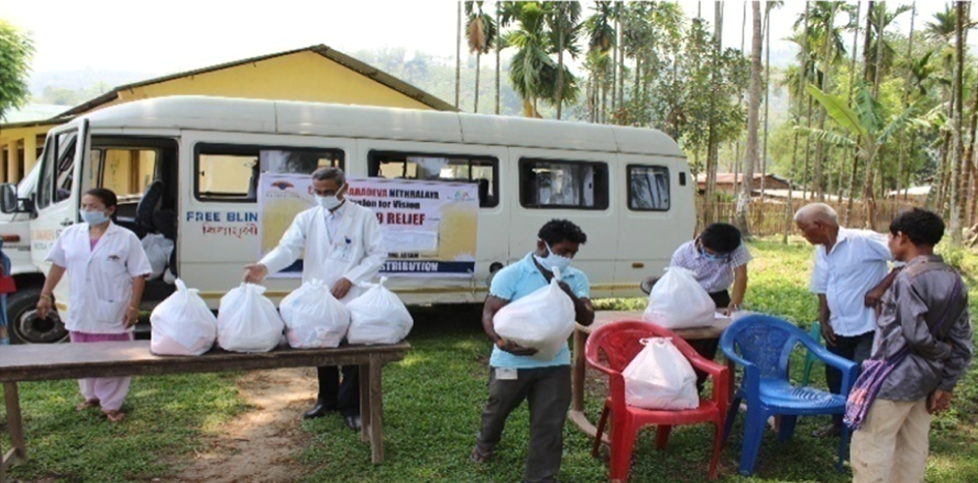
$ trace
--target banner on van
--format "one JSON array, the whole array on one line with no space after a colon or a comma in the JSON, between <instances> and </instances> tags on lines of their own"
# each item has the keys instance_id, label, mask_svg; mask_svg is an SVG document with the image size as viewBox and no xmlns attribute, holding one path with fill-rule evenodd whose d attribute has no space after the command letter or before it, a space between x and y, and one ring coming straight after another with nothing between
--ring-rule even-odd
<instances>
[{"instance_id":1,"label":"banner on van","mask_svg":"<svg viewBox=\"0 0 978 483\"><path fill-rule=\"evenodd\" d=\"M381 225L389 256L382 271L385 276L470 277L475 270L479 202L477 184L433 181L395 180L379 178L348 178L347 199L373 211ZM260 236L258 259L273 249L298 213L315 205L311 177L304 174L268 174L261 174L258 195L258 220ZM269 277L284 278L301 277L302 259L292 266Z\"/></svg>"}]
</instances>

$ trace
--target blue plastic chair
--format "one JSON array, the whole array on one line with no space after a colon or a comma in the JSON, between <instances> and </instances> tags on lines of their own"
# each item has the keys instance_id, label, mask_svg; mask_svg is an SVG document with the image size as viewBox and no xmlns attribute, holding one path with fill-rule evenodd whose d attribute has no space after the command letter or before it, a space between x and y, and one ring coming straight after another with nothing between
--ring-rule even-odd
<instances>
[{"instance_id":1,"label":"blue plastic chair","mask_svg":"<svg viewBox=\"0 0 978 483\"><path fill-rule=\"evenodd\" d=\"M857 377L857 367L855 363L830 353L795 325L774 317L759 315L749 315L731 324L724 332L719 344L726 357L744 368L742 381L729 407L724 430L724 442L728 437L742 400L747 402L746 422L739 471L741 475L750 476L757 458L767 419L774 415L781 415L779 441L791 439L798 416L843 414L848 394ZM805 386L798 387L790 385L787 368L791 351L798 342L802 344L821 361L840 370L843 375L841 396ZM838 470L842 471L849 439L849 429L843 425L839 450Z\"/></svg>"}]
</instances>

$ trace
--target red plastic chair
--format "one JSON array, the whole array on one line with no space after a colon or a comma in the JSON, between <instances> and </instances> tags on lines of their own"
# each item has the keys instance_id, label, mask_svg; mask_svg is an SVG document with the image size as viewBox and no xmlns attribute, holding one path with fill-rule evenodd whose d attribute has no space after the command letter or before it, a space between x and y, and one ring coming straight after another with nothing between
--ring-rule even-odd
<instances>
[{"instance_id":1,"label":"red plastic chair","mask_svg":"<svg viewBox=\"0 0 978 483\"><path fill-rule=\"evenodd\" d=\"M676 425L703 423L713 423L715 427L714 447L710 464L709 477L714 480L717 476L717 465L722 445L722 434L729 393L729 377L727 368L701 357L682 339L671 331L647 322L635 321L618 321L601 326L590 335L585 346L585 354L588 365L610 376L609 396L606 400L598 425L592 451L592 456L597 456L608 416L612 414L611 440L610 481L627 481L635 437L643 426L656 425L656 448L663 449L666 445L671 429ZM711 375L713 380L713 398L708 400L701 399L699 408L687 410L649 410L626 405L622 372L631 360L642 350L641 339L651 337L671 337L673 343L686 357L693 366ZM607 366L600 358L601 353L605 358Z\"/></svg>"}]
</instances>

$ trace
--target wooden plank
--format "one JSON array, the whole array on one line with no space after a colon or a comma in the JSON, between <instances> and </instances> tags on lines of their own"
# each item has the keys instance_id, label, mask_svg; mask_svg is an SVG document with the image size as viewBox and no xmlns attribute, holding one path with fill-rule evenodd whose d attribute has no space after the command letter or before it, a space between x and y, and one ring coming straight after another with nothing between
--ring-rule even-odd
<instances>
[{"instance_id":1,"label":"wooden plank","mask_svg":"<svg viewBox=\"0 0 978 483\"><path fill-rule=\"evenodd\" d=\"M304 349L278 348L270 352L249 354L227 352L217 348L201 356L156 356L149 352L149 341L137 341L72 344L4 346L0 351L0 381L31 381L69 379L89 377L114 377L270 369L290 367L308 367L330 365L358 365L366 362L373 354L385 362L401 360L411 345L403 341L399 344L371 346L347 346L329 349Z\"/></svg>"},{"instance_id":2,"label":"wooden plank","mask_svg":"<svg viewBox=\"0 0 978 483\"><path fill-rule=\"evenodd\" d=\"M373 464L381 464L384 460L382 417L383 412L382 373L382 366L383 362L379 356L371 355L369 366L370 379L369 383L370 413L370 423L369 427L371 444L372 460Z\"/></svg>"},{"instance_id":3,"label":"wooden plank","mask_svg":"<svg viewBox=\"0 0 978 483\"><path fill-rule=\"evenodd\" d=\"M582 413L584 409L585 377L586 371L586 363L584 351L586 336L579 330L575 330L573 336L572 371L572 413L577 412Z\"/></svg>"},{"instance_id":4,"label":"wooden plank","mask_svg":"<svg viewBox=\"0 0 978 483\"><path fill-rule=\"evenodd\" d=\"M368 430L371 420L370 415L371 415L370 382L370 364L361 364L359 367L359 378L360 408L361 422L360 437L362 442L367 442L370 438Z\"/></svg>"},{"instance_id":5,"label":"wooden plank","mask_svg":"<svg viewBox=\"0 0 978 483\"><path fill-rule=\"evenodd\" d=\"M597 430L596 426L589 421L583 411L571 410L568 415L569 419L581 429L588 437L593 439L596 436ZM604 434L602 436L602 442L610 447L610 425L605 428Z\"/></svg>"},{"instance_id":6,"label":"wooden plank","mask_svg":"<svg viewBox=\"0 0 978 483\"><path fill-rule=\"evenodd\" d=\"M4 464L15 464L21 462L26 461L26 448L23 430L22 417L20 408L18 387L16 382L4 382L3 384L8 426L12 448L8 455L4 456Z\"/></svg>"}]
</instances>

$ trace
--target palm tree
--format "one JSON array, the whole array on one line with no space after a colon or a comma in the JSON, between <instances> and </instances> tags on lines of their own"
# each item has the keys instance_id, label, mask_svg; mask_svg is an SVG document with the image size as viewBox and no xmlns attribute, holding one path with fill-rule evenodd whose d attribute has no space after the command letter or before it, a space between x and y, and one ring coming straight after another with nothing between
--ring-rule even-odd
<instances>
[{"instance_id":1,"label":"palm tree","mask_svg":"<svg viewBox=\"0 0 978 483\"><path fill-rule=\"evenodd\" d=\"M956 105L955 110L953 131L954 139L954 156L952 165L951 190L951 212L950 227L952 245L961 246L964 216L966 184L962 180L964 174L963 137L963 88L965 26L968 22L968 10L964 1L958 1L956 7L956 53L955 70L953 90L955 94L953 101Z\"/></svg>"},{"instance_id":2,"label":"palm tree","mask_svg":"<svg viewBox=\"0 0 978 483\"><path fill-rule=\"evenodd\" d=\"M944 46L940 52L943 68L942 84L946 108L946 119L953 119L955 104L953 100L955 95L953 78L955 50L952 46L952 40L956 33L957 17L956 10L947 5L944 11L933 14L933 20L924 25L925 36L936 42L940 42ZM945 129L942 136L943 139L940 148L938 171L935 180L935 190L937 210L943 213L946 205L945 200L951 170L949 166L949 156L952 141L951 130Z\"/></svg>"},{"instance_id":3,"label":"palm tree","mask_svg":"<svg viewBox=\"0 0 978 483\"><path fill-rule=\"evenodd\" d=\"M795 120L796 129L800 124L801 106L805 98L803 88L808 70L807 62L809 53L807 40L809 36L810 18L810 7L807 1L802 16L804 28L801 45L801 65L797 81L798 87ZM783 224L784 230L782 238L782 243L787 245L793 209L793 187L796 171L799 131L796 130L793 141L793 151L791 159L787 201L785 205ZM796 83L789 78L789 101L791 92L791 86Z\"/></svg>"},{"instance_id":4,"label":"palm tree","mask_svg":"<svg viewBox=\"0 0 978 483\"><path fill-rule=\"evenodd\" d=\"M895 189L896 193L900 192L904 169L904 142L905 130L901 129L899 134L898 149L898 164ZM906 59L909 67L913 65L913 48L914 32L916 12L916 3L914 0L912 7L911 19ZM908 105L911 88L911 77L913 73L912 69L908 67L906 75L905 84L902 100L904 106ZM911 155L912 153L912 145L911 147Z\"/></svg>"},{"instance_id":5,"label":"palm tree","mask_svg":"<svg viewBox=\"0 0 978 483\"><path fill-rule=\"evenodd\" d=\"M459 109L460 101L460 79L461 59L462 15L462 4L460 1L457 7L457 14L456 55L455 87L455 107Z\"/></svg>"},{"instance_id":6,"label":"palm tree","mask_svg":"<svg viewBox=\"0 0 978 483\"><path fill-rule=\"evenodd\" d=\"M744 169L744 177L745 181L741 186L741 190L737 202L735 218L735 223L746 237L750 237L747 215L751 193L754 169L758 156L758 138L761 77L762 26L760 1L752 1L753 27L752 34L751 69L748 106L747 149L747 157Z\"/></svg>"},{"instance_id":7,"label":"palm tree","mask_svg":"<svg viewBox=\"0 0 978 483\"><path fill-rule=\"evenodd\" d=\"M765 108L764 121L763 153L761 159L760 199L763 203L765 191L765 181L767 172L767 168L769 120L769 103L771 79L770 76L770 39L771 35L770 20L771 13L775 8L779 8L783 5L783 1L767 1L765 7L766 7L764 23L765 47L765 72L764 76L765 82L764 104Z\"/></svg>"},{"instance_id":8,"label":"palm tree","mask_svg":"<svg viewBox=\"0 0 978 483\"><path fill-rule=\"evenodd\" d=\"M555 71L553 60L549 56L551 46L545 20L546 12L538 2L523 2L516 20L517 28L506 35L506 45L516 47L517 51L511 59L510 70L510 78L514 89L523 99L524 115L528 117L540 117L537 108L537 101L542 97L546 97L545 75L548 69Z\"/></svg>"},{"instance_id":9,"label":"palm tree","mask_svg":"<svg viewBox=\"0 0 978 483\"><path fill-rule=\"evenodd\" d=\"M811 84L807 87L809 93L827 112L838 125L847 132L848 136L828 131L815 129L807 130L808 134L819 140L842 146L849 146L855 148L856 154L870 167L882 146L899 130L909 123L917 123L922 122L911 118L916 108L915 103L883 125L882 107L871 91L872 85L865 80L861 80L855 88L855 104L850 108L841 97L827 94ZM866 228L872 228L875 213L867 208ZM872 202L873 192L871 184L867 180L866 196L867 206Z\"/></svg>"},{"instance_id":10,"label":"palm tree","mask_svg":"<svg viewBox=\"0 0 978 483\"><path fill-rule=\"evenodd\" d=\"M467 17L466 35L469 52L476 54L476 60L474 112L478 114L480 72L481 68L481 55L489 52L490 46L494 41L496 36L496 27L492 18L483 11L483 1L469 1L464 3Z\"/></svg>"},{"instance_id":11,"label":"palm tree","mask_svg":"<svg viewBox=\"0 0 978 483\"><path fill-rule=\"evenodd\" d=\"M609 71L614 69L609 53L616 44L616 31L612 25L613 13L610 1L596 1L592 8L594 12L584 23L584 27L588 36L588 42L590 62L598 70L591 70L592 76L593 96L601 98L600 116L595 116L595 121L606 122L605 114L607 110L607 82ZM600 89L600 96L596 93Z\"/></svg>"},{"instance_id":12,"label":"palm tree","mask_svg":"<svg viewBox=\"0 0 978 483\"><path fill-rule=\"evenodd\" d=\"M581 12L580 2L576 1L545 2L545 8L547 12L547 23L550 31L555 38L556 53L558 57L556 93L556 117L559 121L562 116L562 106L564 102L564 91L565 85L564 70L564 53L570 51L573 57L576 57L577 51L575 45L578 32Z\"/></svg>"},{"instance_id":13,"label":"palm tree","mask_svg":"<svg viewBox=\"0 0 978 483\"><path fill-rule=\"evenodd\" d=\"M711 96L710 103L709 128L707 150L706 175L706 186L704 198L704 216L703 222L706 226L713 221L715 217L713 211L718 160L719 130L719 121L716 114L716 96ZM714 4L714 13L715 19L713 41L713 53L711 61L711 85L717 92L720 81L721 54L723 23L723 1Z\"/></svg>"},{"instance_id":14,"label":"palm tree","mask_svg":"<svg viewBox=\"0 0 978 483\"><path fill-rule=\"evenodd\" d=\"M499 115L500 113L500 76L501 72L500 61L501 42L500 41L502 30L504 26L501 21L502 11L502 2L496 0L495 5L495 17L497 28L497 33L495 42L493 42L495 51L495 109L494 114Z\"/></svg>"}]
</instances>

